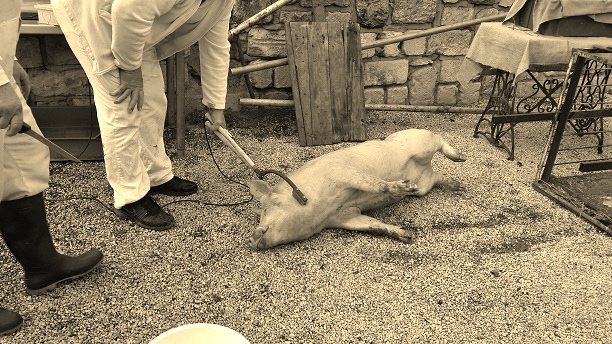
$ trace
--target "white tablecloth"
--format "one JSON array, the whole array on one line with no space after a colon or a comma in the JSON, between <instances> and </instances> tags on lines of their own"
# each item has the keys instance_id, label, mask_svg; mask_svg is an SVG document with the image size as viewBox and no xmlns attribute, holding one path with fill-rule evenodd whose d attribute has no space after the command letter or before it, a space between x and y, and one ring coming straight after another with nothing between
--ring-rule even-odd
<instances>
[{"instance_id":1,"label":"white tablecloth","mask_svg":"<svg viewBox=\"0 0 612 344\"><path fill-rule=\"evenodd\" d=\"M469 82L479 76L485 66L503 70L518 75L528 70L533 64L545 68L569 63L573 48L612 47L612 38L600 37L559 37L542 35L530 30L505 25L498 22L494 23L482 23L475 36L460 68L457 75L457 79L463 87L469 87Z\"/></svg>"},{"instance_id":2,"label":"white tablecloth","mask_svg":"<svg viewBox=\"0 0 612 344\"><path fill-rule=\"evenodd\" d=\"M540 24L548 21L575 16L588 16L596 21L606 23L612 23L612 1L608 0L515 0L512 5L505 21L512 21L512 17L518 13L526 4L531 1L532 6L532 16L533 26L531 30L538 31Z\"/></svg>"}]
</instances>

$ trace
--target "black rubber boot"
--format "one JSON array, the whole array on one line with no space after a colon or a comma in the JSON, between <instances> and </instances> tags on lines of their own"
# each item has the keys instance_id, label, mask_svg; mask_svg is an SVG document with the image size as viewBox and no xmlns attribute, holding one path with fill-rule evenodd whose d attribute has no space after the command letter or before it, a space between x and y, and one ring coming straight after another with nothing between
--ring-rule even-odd
<instances>
[{"instance_id":1,"label":"black rubber boot","mask_svg":"<svg viewBox=\"0 0 612 344\"><path fill-rule=\"evenodd\" d=\"M0 335L6 335L11 334L19 330L23 322L22 317L17 313L0 307Z\"/></svg>"},{"instance_id":2,"label":"black rubber boot","mask_svg":"<svg viewBox=\"0 0 612 344\"><path fill-rule=\"evenodd\" d=\"M55 248L50 234L46 216L43 194L40 193L36 195L17 200L0 202L0 231L9 249L23 268L26 288L27 292L31 295L39 295L56 287L58 283L80 277L88 273L98 266L102 260L103 256L99 250L94 249L75 257L68 256L58 253Z\"/></svg>"}]
</instances>

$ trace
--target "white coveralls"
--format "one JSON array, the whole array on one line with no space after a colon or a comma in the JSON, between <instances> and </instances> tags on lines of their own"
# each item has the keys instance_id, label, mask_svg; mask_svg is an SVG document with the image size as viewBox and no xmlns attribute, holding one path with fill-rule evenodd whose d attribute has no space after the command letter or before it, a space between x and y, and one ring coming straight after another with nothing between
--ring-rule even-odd
<instances>
[{"instance_id":1,"label":"white coveralls","mask_svg":"<svg viewBox=\"0 0 612 344\"><path fill-rule=\"evenodd\" d=\"M114 191L114 207L119 208L143 198L151 187L165 183L173 177L171 162L165 151L163 139L163 129L167 106L160 61L199 42L203 103L212 109L225 109L230 45L228 41L229 23L234 0L51 0L54 13L70 46L86 73L94 91L94 97L104 150L104 158L108 180ZM125 70L133 70L142 68L144 99L142 110L128 113L128 100L116 105L109 93L120 85L118 68Z\"/></svg>"},{"instance_id":2,"label":"white coveralls","mask_svg":"<svg viewBox=\"0 0 612 344\"><path fill-rule=\"evenodd\" d=\"M17 134L13 136L6 136L6 130L0 130L0 164L2 168L0 172L0 200L9 201L36 195L48 188L49 174L49 148L34 139L24 134ZM31 111L21 93L13 77L13 67L19 32L21 4L21 0L8 0L2 2L2 10L0 10L0 85L10 84L22 102L24 122L30 125L34 131L40 133Z\"/></svg>"}]
</instances>

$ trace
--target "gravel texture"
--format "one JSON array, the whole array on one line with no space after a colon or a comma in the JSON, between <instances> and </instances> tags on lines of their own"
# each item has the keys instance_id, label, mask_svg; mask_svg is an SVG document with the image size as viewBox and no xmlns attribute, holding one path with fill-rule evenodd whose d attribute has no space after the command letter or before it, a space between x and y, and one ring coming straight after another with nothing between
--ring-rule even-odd
<instances>
[{"instance_id":1,"label":"gravel texture","mask_svg":"<svg viewBox=\"0 0 612 344\"><path fill-rule=\"evenodd\" d=\"M380 138L403 128L418 127L438 132L469 157L465 163L453 163L438 155L434 160L434 168L463 182L468 190L460 195L436 188L424 198L411 198L369 215L416 230L418 238L410 245L375 235L330 229L305 241L258 252L251 251L244 242L259 221L253 210L257 205L244 186L228 181L217 169L210 156L202 125L192 125L188 131L186 157L175 158L174 140L168 131L168 148L174 160L176 175L199 182L201 192L189 198L155 196L177 219L177 227L165 232L151 232L119 219L109 210L111 197L102 162L52 163L51 187L46 193L49 221L57 249L72 255L96 246L106 254L101 267L88 277L62 286L44 296L30 297L25 293L21 270L4 245L0 244L1 305L20 312L25 319L24 327L13 336L0 337L0 343L145 343L166 330L183 324L205 322L227 326L243 334L252 343L399 343L418 342L451 343L532 343L561 342L606 343L612 330L612 298L608 297L612 278L612 238L535 191L532 186L548 132L548 123L522 123L517 126L517 160L509 161L506 154L483 139L471 137L478 115L372 112L366 117L369 138ZM293 115L269 110L259 114L229 115L228 125L234 137L259 167L293 170L311 158L355 143L315 147L299 147ZM215 159L226 176L242 183L255 176L217 139L210 139ZM265 179L275 183L274 175Z\"/></svg>"}]
</instances>

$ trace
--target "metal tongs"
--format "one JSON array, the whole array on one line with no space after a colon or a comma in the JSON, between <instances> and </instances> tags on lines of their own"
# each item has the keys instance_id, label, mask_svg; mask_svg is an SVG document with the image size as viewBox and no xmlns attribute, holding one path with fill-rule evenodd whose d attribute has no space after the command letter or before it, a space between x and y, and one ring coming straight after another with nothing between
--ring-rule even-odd
<instances>
[{"instance_id":1,"label":"metal tongs","mask_svg":"<svg viewBox=\"0 0 612 344\"><path fill-rule=\"evenodd\" d=\"M282 171L271 169L267 169L263 170L256 167L254 162L234 140L229 131L222 127L220 127L216 130L212 130L211 116L207 112L205 115L206 119L205 124L207 128L211 129L222 142L227 146L257 175L258 179L263 180L263 177L268 174L275 174L281 178L290 185L293 190L292 196L302 205L306 205L307 199L303 193L299 189Z\"/></svg>"}]
</instances>

